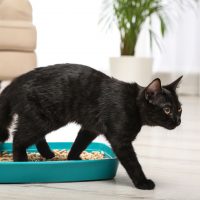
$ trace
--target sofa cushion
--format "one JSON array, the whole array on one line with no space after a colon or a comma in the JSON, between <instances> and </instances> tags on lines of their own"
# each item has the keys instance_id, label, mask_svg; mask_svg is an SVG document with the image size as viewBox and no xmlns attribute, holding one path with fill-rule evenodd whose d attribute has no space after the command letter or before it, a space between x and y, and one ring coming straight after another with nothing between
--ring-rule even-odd
<instances>
[{"instance_id":1,"label":"sofa cushion","mask_svg":"<svg viewBox=\"0 0 200 200\"><path fill-rule=\"evenodd\" d=\"M28 21L32 21L32 8L28 0L0 0L0 20L15 20Z\"/></svg>"},{"instance_id":2,"label":"sofa cushion","mask_svg":"<svg viewBox=\"0 0 200 200\"><path fill-rule=\"evenodd\" d=\"M22 21L18 21L17 24L15 21L11 21L5 20L7 21L0 21L0 50L13 50L30 51L34 51L36 47L36 28L29 22Z\"/></svg>"},{"instance_id":3,"label":"sofa cushion","mask_svg":"<svg viewBox=\"0 0 200 200\"><path fill-rule=\"evenodd\" d=\"M9 51L0 51L0 80L3 80L12 79L35 68L36 66L36 56L34 52L27 52Z\"/></svg>"}]
</instances>

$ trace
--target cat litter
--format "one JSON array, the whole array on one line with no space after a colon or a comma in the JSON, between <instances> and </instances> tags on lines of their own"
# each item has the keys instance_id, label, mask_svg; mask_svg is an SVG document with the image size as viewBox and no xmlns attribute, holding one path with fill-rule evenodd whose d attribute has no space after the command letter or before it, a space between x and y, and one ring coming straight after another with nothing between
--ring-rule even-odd
<instances>
[{"instance_id":1,"label":"cat litter","mask_svg":"<svg viewBox=\"0 0 200 200\"><path fill-rule=\"evenodd\" d=\"M81 155L80 156L82 160L97 160L104 159L104 152L102 151L93 151L91 152L83 151ZM51 159L48 159L48 161L62 161L67 160L67 158L69 151L68 151L64 149L60 149L62 150L55 149L53 151L55 155L56 156ZM28 153L28 160L31 161L47 161L47 159L43 158L39 153L33 152L35 153ZM9 153L6 151L4 151L0 153L0 161L4 161L11 162L13 161L12 154L13 153Z\"/></svg>"}]
</instances>

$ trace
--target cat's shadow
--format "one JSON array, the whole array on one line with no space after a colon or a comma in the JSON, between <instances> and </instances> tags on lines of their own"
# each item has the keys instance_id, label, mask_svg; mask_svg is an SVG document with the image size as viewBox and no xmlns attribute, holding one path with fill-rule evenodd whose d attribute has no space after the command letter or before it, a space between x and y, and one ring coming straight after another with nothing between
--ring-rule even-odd
<instances>
[{"instance_id":1,"label":"cat's shadow","mask_svg":"<svg viewBox=\"0 0 200 200\"><path fill-rule=\"evenodd\" d=\"M127 176L123 174L124 175L117 174L115 178L111 180L112 183L117 185L124 186L133 187L133 183L131 181Z\"/></svg>"}]
</instances>

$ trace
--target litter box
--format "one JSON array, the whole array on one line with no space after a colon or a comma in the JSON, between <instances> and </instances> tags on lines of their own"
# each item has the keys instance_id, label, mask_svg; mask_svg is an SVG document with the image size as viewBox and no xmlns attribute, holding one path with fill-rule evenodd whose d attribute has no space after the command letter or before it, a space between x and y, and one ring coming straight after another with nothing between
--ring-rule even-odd
<instances>
[{"instance_id":1,"label":"litter box","mask_svg":"<svg viewBox=\"0 0 200 200\"><path fill-rule=\"evenodd\" d=\"M105 155L105 158L101 160L93 160L61 161L47 161L25 162L0 162L0 183L37 183L64 182L87 181L102 180L111 179L115 177L117 171L118 165L118 161L116 157L111 148L104 144L100 143L91 143L86 150L87 152L96 151L103 151ZM51 149L64 149L69 150L73 143L63 143L48 143ZM12 152L12 143L5 143L0 145L0 151L5 151ZM28 152L37 152L36 147L32 146L27 149Z\"/></svg>"}]
</instances>

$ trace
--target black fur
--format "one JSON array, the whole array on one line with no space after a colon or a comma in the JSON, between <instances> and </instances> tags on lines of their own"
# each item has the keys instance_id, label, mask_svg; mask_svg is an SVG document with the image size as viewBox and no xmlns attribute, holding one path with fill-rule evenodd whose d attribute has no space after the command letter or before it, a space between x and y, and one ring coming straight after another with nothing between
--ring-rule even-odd
<instances>
[{"instance_id":1,"label":"black fur","mask_svg":"<svg viewBox=\"0 0 200 200\"><path fill-rule=\"evenodd\" d=\"M141 87L136 83L127 83L117 80L86 66L71 64L61 64L42 68L38 68L15 79L2 93L0 97L0 141L4 142L8 137L8 128L14 114L18 114L18 121L17 128L14 134L13 149L13 157L14 161L27 161L26 148L34 143L41 155L47 158L52 158L54 155L49 148L45 138L46 134L63 126L70 122L75 122L81 125L82 127L70 152L69 159L79 159L80 154L99 134L103 134L110 143L119 160L125 168L131 179L137 188L144 189L153 189L155 185L152 181L146 178L138 161L131 142L135 139L143 125L157 126L156 125L162 126L168 129L172 129L179 125L181 113L180 106L175 90L180 79L170 85L162 87L159 79L156 79L145 88ZM166 114L170 110L170 114Z\"/></svg>"}]
</instances>

